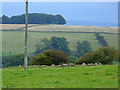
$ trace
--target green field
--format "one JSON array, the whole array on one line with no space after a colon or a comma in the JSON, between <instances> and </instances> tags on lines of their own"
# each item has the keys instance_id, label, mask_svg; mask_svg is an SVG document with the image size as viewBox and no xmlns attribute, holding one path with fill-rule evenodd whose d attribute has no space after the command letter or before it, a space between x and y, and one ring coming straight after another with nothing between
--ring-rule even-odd
<instances>
[{"instance_id":1,"label":"green field","mask_svg":"<svg viewBox=\"0 0 120 90\"><path fill-rule=\"evenodd\" d=\"M80 67L66 67L62 69L63 68L57 67L47 67L41 68L41 66L29 66L27 71L22 69L24 68L22 67L4 68L2 70L2 87L5 88L117 88L118 86L118 66L116 65L104 65L102 66L98 66Z\"/></svg>"},{"instance_id":2,"label":"green field","mask_svg":"<svg viewBox=\"0 0 120 90\"><path fill-rule=\"evenodd\" d=\"M29 65L28 70L25 71L23 67L15 67L3 68L2 71L2 88L117 88L118 86L118 66L116 65L103 65L101 66L92 66L80 67L82 66L74 67L67 67L63 68L57 67L52 67L30 66ZM75 26L55 25L29 25L28 31L28 53L30 53L34 52L36 48L36 44L40 44L40 39L47 38L49 39L54 36L65 37L69 43L69 47L71 50L75 50L75 43L78 41L83 41L85 40L90 42L92 47L92 50L96 50L101 47L102 47L98 42L95 37L94 33L85 33L88 32L104 32L111 33L113 34L102 34L107 41L110 46L114 46L117 50L118 46L118 35L113 33L118 33L117 32L117 28L115 27L107 27L87 26ZM2 33L2 48L3 56L13 55L21 53L24 53L24 38L25 34L24 29L24 25L20 25L20 27L17 23L17 25L4 25L4 27ZM72 33L65 33L64 31L68 31ZM85 32L83 33L73 33L74 32ZM54 31L62 31L64 32L52 32ZM12 30L18 30L16 31L10 31ZM30 32L30 31L34 31L35 32Z\"/></svg>"},{"instance_id":3,"label":"green field","mask_svg":"<svg viewBox=\"0 0 120 90\"><path fill-rule=\"evenodd\" d=\"M93 50L96 50L101 47L101 46L96 39L94 33L72 33L56 32L28 32L28 53L30 53L34 52L36 48L36 44L40 43L40 39L46 38L50 39L50 37L54 36L65 37L69 43L69 47L71 50L75 50L75 43L78 41L83 41L85 40L90 42ZM25 32L23 32L19 31L21 27L21 31L23 29L21 24L21 26L18 28L16 26L14 30L15 30L19 29L18 31L5 31L3 29L2 36L2 50L4 54L2 55L10 55L9 52L13 52L10 54L13 55L19 53L24 53L24 36ZM117 32L117 29L113 27L103 27L81 26L72 26L56 25L33 25L33 27L29 27L29 29L28 31L59 31L63 31L82 32L89 32L87 31L94 32L106 32L113 33ZM102 34L108 42L110 46L118 47L118 35L116 34ZM4 27L5 30L9 28L8 27ZM15 26L13 25L11 27L12 28ZM20 25L15 25L18 26ZM8 26L10 27L10 25Z\"/></svg>"}]
</instances>

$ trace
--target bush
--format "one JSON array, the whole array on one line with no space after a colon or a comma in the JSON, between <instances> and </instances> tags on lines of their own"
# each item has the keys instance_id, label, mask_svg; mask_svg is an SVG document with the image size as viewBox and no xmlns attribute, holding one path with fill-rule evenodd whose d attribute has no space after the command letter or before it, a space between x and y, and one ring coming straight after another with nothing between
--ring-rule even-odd
<instances>
[{"instance_id":1,"label":"bush","mask_svg":"<svg viewBox=\"0 0 120 90\"><path fill-rule=\"evenodd\" d=\"M118 58L117 49L116 51L114 47L103 47L98 50L90 53L83 54L85 55L79 59L76 63L78 64L87 63L85 64L90 63L98 63L99 62L103 64L109 64L114 61L118 60Z\"/></svg>"},{"instance_id":2,"label":"bush","mask_svg":"<svg viewBox=\"0 0 120 90\"><path fill-rule=\"evenodd\" d=\"M63 63L67 63L69 60L67 56L64 52L55 50L46 50L48 51L44 51L44 53L40 54L37 56L35 56L33 61L32 62L33 65L52 65L53 64L58 65Z\"/></svg>"},{"instance_id":3,"label":"bush","mask_svg":"<svg viewBox=\"0 0 120 90\"><path fill-rule=\"evenodd\" d=\"M69 63L75 63L78 58L74 56L70 56L68 57L69 59Z\"/></svg>"}]
</instances>

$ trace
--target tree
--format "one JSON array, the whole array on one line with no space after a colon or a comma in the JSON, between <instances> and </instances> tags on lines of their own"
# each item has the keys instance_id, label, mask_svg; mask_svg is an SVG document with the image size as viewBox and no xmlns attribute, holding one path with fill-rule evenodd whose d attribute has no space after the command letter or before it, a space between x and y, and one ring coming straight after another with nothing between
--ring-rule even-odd
<instances>
[{"instance_id":1,"label":"tree","mask_svg":"<svg viewBox=\"0 0 120 90\"><path fill-rule=\"evenodd\" d=\"M76 56L79 57L84 55L84 53L86 53L91 50L91 45L88 41L84 41L81 43L82 42L77 42L76 48L77 48Z\"/></svg>"},{"instance_id":2,"label":"tree","mask_svg":"<svg viewBox=\"0 0 120 90\"><path fill-rule=\"evenodd\" d=\"M2 24L10 24L11 23L10 18L4 15L2 17Z\"/></svg>"},{"instance_id":3,"label":"tree","mask_svg":"<svg viewBox=\"0 0 120 90\"><path fill-rule=\"evenodd\" d=\"M62 37L58 37L54 36L53 38L52 36L50 40L52 49L59 50L64 52L69 55L70 54L70 50L68 46L68 41L67 43L66 38Z\"/></svg>"},{"instance_id":4,"label":"tree","mask_svg":"<svg viewBox=\"0 0 120 90\"><path fill-rule=\"evenodd\" d=\"M63 63L67 63L69 60L67 56L64 52L55 50L46 50L48 51L44 51L44 53L42 53L37 56L35 56L33 61L32 62L33 65L52 65L53 64L58 65Z\"/></svg>"},{"instance_id":5,"label":"tree","mask_svg":"<svg viewBox=\"0 0 120 90\"><path fill-rule=\"evenodd\" d=\"M28 23L31 24L63 24L61 25L66 24L66 22L64 18L62 17L64 16L58 15L45 14L41 13L29 13L28 16ZM25 14L20 14L22 15L13 16L10 18L8 18L8 17L4 15L2 16L3 22L3 24L25 24Z\"/></svg>"},{"instance_id":6,"label":"tree","mask_svg":"<svg viewBox=\"0 0 120 90\"><path fill-rule=\"evenodd\" d=\"M43 51L53 49L51 48L51 44L50 40L46 39L48 38L45 38L41 39L39 44L36 45L36 52L35 50L34 54L37 55L43 52Z\"/></svg>"},{"instance_id":7,"label":"tree","mask_svg":"<svg viewBox=\"0 0 120 90\"><path fill-rule=\"evenodd\" d=\"M60 15L58 14L56 15L57 21L56 25L57 24L66 24L66 23L65 19Z\"/></svg>"},{"instance_id":8,"label":"tree","mask_svg":"<svg viewBox=\"0 0 120 90\"><path fill-rule=\"evenodd\" d=\"M40 43L36 45L37 48L35 52L34 53L35 55L39 55L37 54L41 53L46 50L57 50L62 51L69 55L70 54L70 50L68 46L68 42L67 42L66 38L62 37L58 37L54 36L49 39L51 40L49 40L46 38L45 38L41 40L40 39Z\"/></svg>"},{"instance_id":9,"label":"tree","mask_svg":"<svg viewBox=\"0 0 120 90\"><path fill-rule=\"evenodd\" d=\"M23 15L13 16L11 18L11 24L25 24L25 14L21 14Z\"/></svg>"}]
</instances>

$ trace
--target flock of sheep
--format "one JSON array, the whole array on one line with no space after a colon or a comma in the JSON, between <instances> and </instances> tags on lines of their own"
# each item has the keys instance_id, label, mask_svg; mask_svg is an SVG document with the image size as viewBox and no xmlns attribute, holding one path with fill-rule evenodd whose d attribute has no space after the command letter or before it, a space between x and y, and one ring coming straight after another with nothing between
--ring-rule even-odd
<instances>
[{"instance_id":1,"label":"flock of sheep","mask_svg":"<svg viewBox=\"0 0 120 90\"><path fill-rule=\"evenodd\" d=\"M50 66L48 67L52 67L56 66L64 68L65 67L71 67L84 66L99 66L103 64L101 63L93 63L95 64L91 63L87 64L83 63L81 65L77 65L73 63L69 63L71 64L65 64L57 65L53 64ZM47 65L42 65L42 67L45 67ZM32 65L35 66L40 66L38 65Z\"/></svg>"},{"instance_id":2,"label":"flock of sheep","mask_svg":"<svg viewBox=\"0 0 120 90\"><path fill-rule=\"evenodd\" d=\"M75 66L73 67L82 66L98 66L103 64L101 63L94 63L96 64L91 63L87 64L83 63L80 65L76 65L72 63L68 64L64 64L58 66L61 67L63 67L61 68L66 67ZM53 64L52 66L54 66Z\"/></svg>"}]
</instances>

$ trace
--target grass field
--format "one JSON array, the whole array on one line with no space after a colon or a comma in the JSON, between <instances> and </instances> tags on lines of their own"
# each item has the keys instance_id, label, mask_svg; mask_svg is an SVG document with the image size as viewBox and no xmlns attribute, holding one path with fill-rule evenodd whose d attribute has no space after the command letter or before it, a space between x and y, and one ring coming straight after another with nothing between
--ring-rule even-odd
<instances>
[{"instance_id":1,"label":"grass field","mask_svg":"<svg viewBox=\"0 0 120 90\"><path fill-rule=\"evenodd\" d=\"M110 27L96 26L77 26L63 25L55 25L53 24L49 25L45 25L33 24L29 24L28 27L28 31L63 31L78 32L103 32L114 33L118 33L118 28L116 27ZM2 30L25 30L25 25L23 24L3 24L2 26Z\"/></svg>"},{"instance_id":2,"label":"grass field","mask_svg":"<svg viewBox=\"0 0 120 90\"><path fill-rule=\"evenodd\" d=\"M23 67L5 68L2 69L2 87L5 88L117 88L118 86L118 66L116 65L104 65L102 66L98 66L80 67L66 67L62 69L63 68L57 67L53 67L49 68L47 67L41 68L41 66L30 66L28 70L27 71L23 70Z\"/></svg>"},{"instance_id":3,"label":"grass field","mask_svg":"<svg viewBox=\"0 0 120 90\"><path fill-rule=\"evenodd\" d=\"M53 67L29 66L27 71L24 70L23 67L17 67L3 68L2 71L2 88L117 88L118 86L118 66L116 65L102 65L104 66L99 66L79 67L66 67L62 69L63 68L57 67ZM71 50L75 50L75 43L78 41L83 41L85 40L90 42L92 47L92 50L96 50L101 47L101 46L96 39L94 33L84 33L87 32L101 32L114 33L118 33L117 28L118 27L107 27L87 26L78 26L48 25L29 25L28 31L36 31L34 32L28 32L28 53L30 53L34 52L36 47L35 45L39 43L40 39L46 38L50 39L53 36L65 37L69 43L69 47ZM21 53L24 53L24 38L25 32L20 30L24 30L24 25L20 25L16 24L18 25L3 25L4 27L2 33L2 48L3 56L13 55ZM104 36L110 46L118 47L118 35L116 34L100 34ZM61 31L80 32L85 32L83 33L74 33L54 32L36 32L38 31ZM10 31L12 30L18 30L16 31ZM9 30L7 31L4 30ZM8 52L13 52L11 53Z\"/></svg>"},{"instance_id":4,"label":"grass field","mask_svg":"<svg viewBox=\"0 0 120 90\"><path fill-rule=\"evenodd\" d=\"M90 42L93 50L96 50L101 47L101 46L95 38L95 37L94 33L72 33L56 32L28 32L28 53L31 53L35 51L36 47L35 45L39 43L40 39L45 38L51 39L49 38L53 36L65 37L69 43L69 47L71 50L75 50L75 43L78 41L83 41L85 40ZM4 54L2 55L11 55L19 53L24 53L24 36L25 32L22 32L18 30L19 31L3 31L2 34L2 50ZM117 32L117 28L115 27L106 27L90 26L71 26L55 25L30 25L29 30L34 31L68 31L77 32L79 31L84 32L82 31L86 32L90 31L91 32L98 32L102 31L106 32L113 33ZM102 34L108 42L110 46L118 47L118 35L114 34ZM22 25L19 26L17 23L16 27L14 27L15 26L14 24L12 25L4 25L4 29L2 30L6 29L4 30L8 29L8 26L10 27L9 30L12 30L13 26L14 30L19 29L21 30L25 27ZM13 52L11 54L7 53L9 52ZM18 25L19 27L17 28Z\"/></svg>"}]
</instances>

